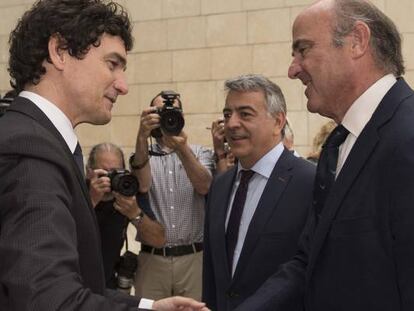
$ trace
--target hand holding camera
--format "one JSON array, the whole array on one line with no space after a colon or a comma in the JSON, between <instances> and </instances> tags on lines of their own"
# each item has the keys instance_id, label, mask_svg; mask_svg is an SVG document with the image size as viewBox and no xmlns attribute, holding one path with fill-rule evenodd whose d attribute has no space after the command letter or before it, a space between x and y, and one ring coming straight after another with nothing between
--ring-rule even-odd
<instances>
[{"instance_id":1,"label":"hand holding camera","mask_svg":"<svg viewBox=\"0 0 414 311\"><path fill-rule=\"evenodd\" d=\"M101 169L96 169L94 170L88 170L87 177L89 181L89 190L92 203L93 203L94 208L100 201L105 200L105 195L111 194L112 191L117 192L124 196L129 197L134 197L138 191L139 185L136 177L131 174L128 170L122 169L116 169L108 171ZM106 198L110 200L110 197Z\"/></svg>"},{"instance_id":2,"label":"hand holding camera","mask_svg":"<svg viewBox=\"0 0 414 311\"><path fill-rule=\"evenodd\" d=\"M144 110L141 115L141 122L138 136L147 139L150 135L155 138L160 138L164 136L178 136L181 132L185 123L182 112L180 98L179 100L180 95L173 91L162 91L152 102L152 106ZM163 106L159 105L162 99Z\"/></svg>"},{"instance_id":3,"label":"hand holding camera","mask_svg":"<svg viewBox=\"0 0 414 311\"><path fill-rule=\"evenodd\" d=\"M176 151L180 151L181 150L187 146L187 136L184 131L182 131L176 136L170 136L166 135L162 137L162 140L165 146L171 149Z\"/></svg>"},{"instance_id":4,"label":"hand holding camera","mask_svg":"<svg viewBox=\"0 0 414 311\"><path fill-rule=\"evenodd\" d=\"M114 196L115 200L114 207L118 212L125 216L129 219L133 219L139 215L142 212L137 203L136 198L135 196L124 196L116 192L114 192Z\"/></svg>"},{"instance_id":5,"label":"hand holding camera","mask_svg":"<svg viewBox=\"0 0 414 311\"><path fill-rule=\"evenodd\" d=\"M108 171L101 169L97 169L93 170L88 168L87 173L87 178L89 181L89 192L92 203L94 208L100 201L103 201L105 194L111 193L111 183L110 179L107 175Z\"/></svg>"},{"instance_id":6,"label":"hand holding camera","mask_svg":"<svg viewBox=\"0 0 414 311\"><path fill-rule=\"evenodd\" d=\"M226 149L225 144L226 140L225 139L224 126L224 122L221 118L217 120L212 122L211 131L213 143L214 151L217 155L221 155L226 153Z\"/></svg>"},{"instance_id":7,"label":"hand holding camera","mask_svg":"<svg viewBox=\"0 0 414 311\"><path fill-rule=\"evenodd\" d=\"M144 109L141 114L141 118L139 131L138 136L146 140L150 136L152 131L160 127L160 118L159 114L156 113L156 107L150 107L145 109Z\"/></svg>"}]
</instances>

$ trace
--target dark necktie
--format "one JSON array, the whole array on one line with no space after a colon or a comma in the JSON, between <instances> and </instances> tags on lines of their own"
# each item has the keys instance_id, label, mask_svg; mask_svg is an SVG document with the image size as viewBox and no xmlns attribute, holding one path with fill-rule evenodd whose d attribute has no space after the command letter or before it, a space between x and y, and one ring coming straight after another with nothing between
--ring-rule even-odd
<instances>
[{"instance_id":1,"label":"dark necktie","mask_svg":"<svg viewBox=\"0 0 414 311\"><path fill-rule=\"evenodd\" d=\"M317 217L322 212L325 201L335 180L338 157L339 147L344 141L349 133L349 132L343 125L338 125L331 133L323 147L320 158L318 163L316 176L315 178L313 203Z\"/></svg>"},{"instance_id":2,"label":"dark necktie","mask_svg":"<svg viewBox=\"0 0 414 311\"><path fill-rule=\"evenodd\" d=\"M241 179L234 198L230 215L229 220L227 225L226 238L227 253L228 261L231 270L234 252L237 243L238 235L240 224L241 217L242 215L247 193L249 180L253 175L255 171L249 170L241 170Z\"/></svg>"},{"instance_id":3,"label":"dark necktie","mask_svg":"<svg viewBox=\"0 0 414 311\"><path fill-rule=\"evenodd\" d=\"M73 154L74 158L75 161L82 175L83 177L84 175L84 170L83 157L82 150L79 143L77 143L76 147Z\"/></svg>"}]
</instances>

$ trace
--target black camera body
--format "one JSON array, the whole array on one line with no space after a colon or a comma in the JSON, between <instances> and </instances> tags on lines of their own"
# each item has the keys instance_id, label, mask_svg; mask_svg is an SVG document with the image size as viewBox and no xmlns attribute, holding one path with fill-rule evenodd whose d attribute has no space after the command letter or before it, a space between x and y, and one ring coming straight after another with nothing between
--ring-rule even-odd
<instances>
[{"instance_id":1,"label":"black camera body","mask_svg":"<svg viewBox=\"0 0 414 311\"><path fill-rule=\"evenodd\" d=\"M7 110L10 106L14 99L12 96L8 96L10 95L8 94L12 92L7 92L4 97L0 99L0 117L4 115L5 114Z\"/></svg>"},{"instance_id":2,"label":"black camera body","mask_svg":"<svg viewBox=\"0 0 414 311\"><path fill-rule=\"evenodd\" d=\"M135 196L138 192L139 186L138 181L135 176L131 174L128 170L122 169L115 169L110 171L109 171L107 176L110 178L112 191L116 191L125 196Z\"/></svg>"},{"instance_id":3,"label":"black camera body","mask_svg":"<svg viewBox=\"0 0 414 311\"><path fill-rule=\"evenodd\" d=\"M137 269L138 265L137 255L130 251L126 251L121 257L116 267L117 277L117 286L119 290L129 294L133 283L135 273Z\"/></svg>"},{"instance_id":4,"label":"black camera body","mask_svg":"<svg viewBox=\"0 0 414 311\"><path fill-rule=\"evenodd\" d=\"M160 94L163 99L164 105L156 110L160 117L160 127L152 131L152 136L156 138L160 138L163 131L166 135L173 136L177 136L182 130L185 124L185 123L181 108L173 106L176 99L180 102L179 97L181 95L173 91L162 91Z\"/></svg>"}]
</instances>

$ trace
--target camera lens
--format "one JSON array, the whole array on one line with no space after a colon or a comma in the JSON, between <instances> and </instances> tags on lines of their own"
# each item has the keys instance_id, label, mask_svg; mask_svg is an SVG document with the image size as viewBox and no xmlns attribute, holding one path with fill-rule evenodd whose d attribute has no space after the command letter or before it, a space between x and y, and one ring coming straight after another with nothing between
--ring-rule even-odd
<instances>
[{"instance_id":1,"label":"camera lens","mask_svg":"<svg viewBox=\"0 0 414 311\"><path fill-rule=\"evenodd\" d=\"M118 192L123 195L126 196L134 196L138 191L138 182L136 178L132 175L128 173L122 172L123 173L118 173L111 176L111 186L112 190Z\"/></svg>"},{"instance_id":2,"label":"camera lens","mask_svg":"<svg viewBox=\"0 0 414 311\"><path fill-rule=\"evenodd\" d=\"M178 109L171 109L163 112L161 116L160 125L163 130L166 134L175 136L179 134L183 128L184 126L184 119L180 110Z\"/></svg>"}]
</instances>

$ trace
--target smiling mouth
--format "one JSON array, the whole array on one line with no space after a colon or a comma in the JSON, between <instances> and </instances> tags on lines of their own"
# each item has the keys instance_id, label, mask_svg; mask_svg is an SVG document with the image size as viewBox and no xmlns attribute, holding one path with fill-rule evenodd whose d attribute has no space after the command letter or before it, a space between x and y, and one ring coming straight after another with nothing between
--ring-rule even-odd
<instances>
[{"instance_id":1,"label":"smiling mouth","mask_svg":"<svg viewBox=\"0 0 414 311\"><path fill-rule=\"evenodd\" d=\"M245 136L235 135L231 135L233 136L230 136L231 141L238 141L248 138Z\"/></svg>"}]
</instances>

